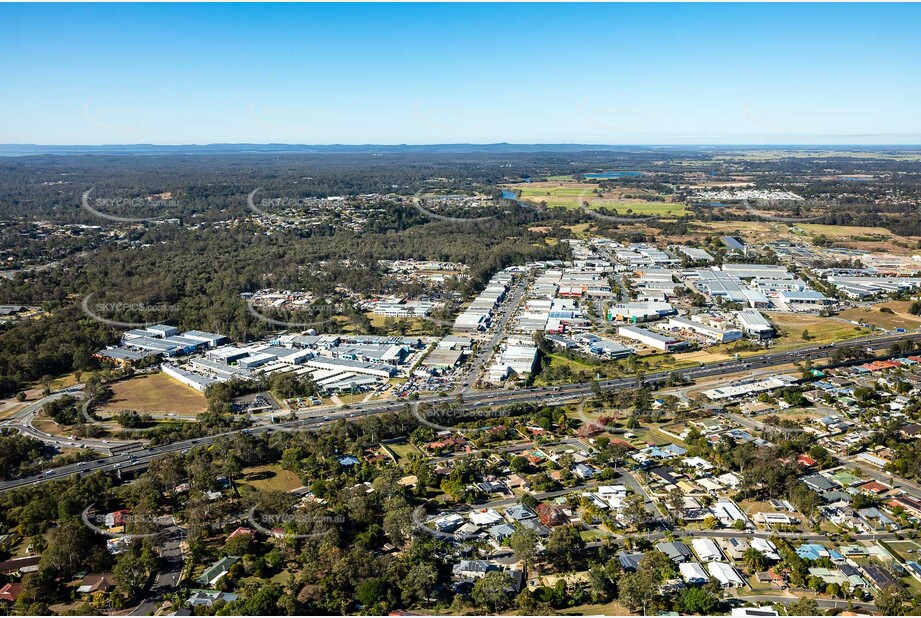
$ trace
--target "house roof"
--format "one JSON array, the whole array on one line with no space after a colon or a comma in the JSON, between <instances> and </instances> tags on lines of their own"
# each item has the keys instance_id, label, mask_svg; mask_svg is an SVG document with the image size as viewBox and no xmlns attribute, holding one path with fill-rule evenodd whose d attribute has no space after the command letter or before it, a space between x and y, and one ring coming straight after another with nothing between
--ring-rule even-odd
<instances>
[{"instance_id":1,"label":"house roof","mask_svg":"<svg viewBox=\"0 0 921 618\"><path fill-rule=\"evenodd\" d=\"M22 585L18 583L8 583L1 587L0 588L0 601L4 601L15 602L21 591Z\"/></svg>"},{"instance_id":2,"label":"house roof","mask_svg":"<svg viewBox=\"0 0 921 618\"><path fill-rule=\"evenodd\" d=\"M536 517L536 513L526 505L522 504L516 504L507 508L505 512L508 517L519 521Z\"/></svg>"},{"instance_id":3,"label":"house roof","mask_svg":"<svg viewBox=\"0 0 921 618\"><path fill-rule=\"evenodd\" d=\"M79 593L106 592L115 586L112 573L96 573L86 575L77 590Z\"/></svg>"},{"instance_id":4,"label":"house roof","mask_svg":"<svg viewBox=\"0 0 921 618\"><path fill-rule=\"evenodd\" d=\"M644 555L643 553L633 553L619 552L617 555L621 566L626 570L636 570Z\"/></svg>"},{"instance_id":5,"label":"house roof","mask_svg":"<svg viewBox=\"0 0 921 618\"><path fill-rule=\"evenodd\" d=\"M30 567L38 565L41 559L41 556L27 556L29 557L18 558L0 562L0 572L5 573L15 572L25 567Z\"/></svg>"},{"instance_id":6,"label":"house roof","mask_svg":"<svg viewBox=\"0 0 921 618\"><path fill-rule=\"evenodd\" d=\"M210 567L206 569L200 577L196 581L203 583L209 584L221 578L229 570L231 566L239 560L239 557L235 556L228 556L219 560Z\"/></svg>"},{"instance_id":7,"label":"house roof","mask_svg":"<svg viewBox=\"0 0 921 618\"><path fill-rule=\"evenodd\" d=\"M879 483L875 481L871 481L860 486L859 488L860 490L876 494L882 493L888 490L888 487Z\"/></svg>"}]
</instances>

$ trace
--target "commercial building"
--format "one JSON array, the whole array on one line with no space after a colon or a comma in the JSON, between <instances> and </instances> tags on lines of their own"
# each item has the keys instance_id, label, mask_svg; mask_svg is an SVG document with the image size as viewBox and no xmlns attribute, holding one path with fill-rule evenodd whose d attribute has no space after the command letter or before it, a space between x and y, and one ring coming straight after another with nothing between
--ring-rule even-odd
<instances>
[{"instance_id":1,"label":"commercial building","mask_svg":"<svg viewBox=\"0 0 921 618\"><path fill-rule=\"evenodd\" d=\"M230 364L249 355L250 351L244 348L240 348L233 346L225 346L206 352L206 357L225 364Z\"/></svg>"},{"instance_id":2,"label":"commercial building","mask_svg":"<svg viewBox=\"0 0 921 618\"><path fill-rule=\"evenodd\" d=\"M458 366L462 361L465 353L463 349L440 348L434 348L421 362L422 366L441 371L449 370Z\"/></svg>"},{"instance_id":3,"label":"commercial building","mask_svg":"<svg viewBox=\"0 0 921 618\"><path fill-rule=\"evenodd\" d=\"M434 303L422 301L399 301L393 302L379 301L373 304L372 310L374 314L390 317L401 318L426 317L434 308Z\"/></svg>"},{"instance_id":4,"label":"commercial building","mask_svg":"<svg viewBox=\"0 0 921 618\"><path fill-rule=\"evenodd\" d=\"M833 284L842 293L849 298L856 299L871 298L886 294L900 293L921 287L921 278L911 277L887 277L859 274L855 275L841 274L828 274L826 278L828 282ZM835 271L818 271L822 273Z\"/></svg>"},{"instance_id":5,"label":"commercial building","mask_svg":"<svg viewBox=\"0 0 921 618\"><path fill-rule=\"evenodd\" d=\"M377 363L369 363L338 358L333 358L316 356L306 361L307 366L318 369L330 369L347 370L351 372L385 378L390 378L397 374L397 370L393 366Z\"/></svg>"},{"instance_id":6,"label":"commercial building","mask_svg":"<svg viewBox=\"0 0 921 618\"><path fill-rule=\"evenodd\" d=\"M677 312L672 305L666 302L651 300L650 301L617 303L609 308L608 315L609 320L635 323L653 321L658 320L671 315L676 315Z\"/></svg>"},{"instance_id":7,"label":"commercial building","mask_svg":"<svg viewBox=\"0 0 921 618\"><path fill-rule=\"evenodd\" d=\"M697 321L681 317L674 317L669 319L668 325L672 328L683 330L687 330L704 336L717 343L725 343L735 341L742 338L743 334L740 330L732 329L721 329L712 327Z\"/></svg>"},{"instance_id":8,"label":"commercial building","mask_svg":"<svg viewBox=\"0 0 921 618\"><path fill-rule=\"evenodd\" d=\"M592 341L589 348L592 353L614 359L618 359L625 358L634 353L634 350L619 343L600 337Z\"/></svg>"},{"instance_id":9,"label":"commercial building","mask_svg":"<svg viewBox=\"0 0 921 618\"><path fill-rule=\"evenodd\" d=\"M728 399L756 394L767 391L789 386L796 383L800 379L792 375L778 375L756 380L707 390L702 393L711 400L719 400Z\"/></svg>"},{"instance_id":10,"label":"commercial building","mask_svg":"<svg viewBox=\"0 0 921 618\"><path fill-rule=\"evenodd\" d=\"M700 292L712 298L740 304L754 308L767 308L771 307L771 301L760 291L749 289L738 277L731 273L714 269L696 269L687 273L688 277L694 281L694 285Z\"/></svg>"},{"instance_id":11,"label":"commercial building","mask_svg":"<svg viewBox=\"0 0 921 618\"><path fill-rule=\"evenodd\" d=\"M780 291L777 296L780 301L790 309L820 307L832 303L833 301L820 292L810 289L809 290L793 291Z\"/></svg>"},{"instance_id":12,"label":"commercial building","mask_svg":"<svg viewBox=\"0 0 921 618\"><path fill-rule=\"evenodd\" d=\"M508 377L513 373L520 376L532 372L537 359L538 349L534 346L526 343L522 340L511 340L503 346L494 363L489 369L489 380L494 383L500 382Z\"/></svg>"},{"instance_id":13,"label":"commercial building","mask_svg":"<svg viewBox=\"0 0 921 618\"><path fill-rule=\"evenodd\" d=\"M747 247L741 239L731 236L724 236L719 240L731 251L735 251L747 255Z\"/></svg>"},{"instance_id":14,"label":"commercial building","mask_svg":"<svg viewBox=\"0 0 921 618\"><path fill-rule=\"evenodd\" d=\"M136 351L124 348L107 348L96 353L94 356L102 360L108 361L122 367L133 365L143 360L152 356L159 356L160 352L150 351Z\"/></svg>"},{"instance_id":15,"label":"commercial building","mask_svg":"<svg viewBox=\"0 0 921 618\"><path fill-rule=\"evenodd\" d=\"M724 263L721 270L739 279L794 279L794 274L789 272L785 266L743 263Z\"/></svg>"},{"instance_id":16,"label":"commercial building","mask_svg":"<svg viewBox=\"0 0 921 618\"><path fill-rule=\"evenodd\" d=\"M154 333L156 337L164 338L179 335L179 329L175 327L167 325L157 324L159 325L150 326L145 329L148 331Z\"/></svg>"},{"instance_id":17,"label":"commercial building","mask_svg":"<svg viewBox=\"0 0 921 618\"><path fill-rule=\"evenodd\" d=\"M689 344L674 337L653 332L642 328L631 326L623 326L618 328L618 335L628 339L637 341L651 347L668 352L687 348Z\"/></svg>"},{"instance_id":18,"label":"commercial building","mask_svg":"<svg viewBox=\"0 0 921 618\"><path fill-rule=\"evenodd\" d=\"M776 333L775 329L768 319L756 309L750 308L735 312L739 323L745 333L749 335L764 339L773 337Z\"/></svg>"},{"instance_id":19,"label":"commercial building","mask_svg":"<svg viewBox=\"0 0 921 618\"><path fill-rule=\"evenodd\" d=\"M221 380L219 380L203 375L187 371L168 363L162 363L161 368L163 373L172 377L181 383L191 387L201 392L203 392L211 385Z\"/></svg>"},{"instance_id":20,"label":"commercial building","mask_svg":"<svg viewBox=\"0 0 921 618\"><path fill-rule=\"evenodd\" d=\"M207 348L212 349L225 344L230 340L227 337L219 334L210 333L202 331L192 330L181 333L183 338L194 340L204 343Z\"/></svg>"},{"instance_id":21,"label":"commercial building","mask_svg":"<svg viewBox=\"0 0 921 618\"><path fill-rule=\"evenodd\" d=\"M714 257L706 251L702 249L685 246L679 246L678 251L687 256L691 260L697 262L710 262L714 261Z\"/></svg>"}]
</instances>

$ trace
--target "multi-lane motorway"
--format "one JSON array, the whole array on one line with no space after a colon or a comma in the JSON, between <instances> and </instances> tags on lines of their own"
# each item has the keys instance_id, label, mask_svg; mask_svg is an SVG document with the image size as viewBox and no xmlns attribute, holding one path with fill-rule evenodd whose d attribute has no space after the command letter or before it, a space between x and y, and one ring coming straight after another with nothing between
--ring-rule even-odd
<instances>
[{"instance_id":1,"label":"multi-lane motorway","mask_svg":"<svg viewBox=\"0 0 921 618\"><path fill-rule=\"evenodd\" d=\"M153 458L170 453L180 452L215 441L234 432L230 432L139 450L129 454L121 454L92 461L57 468L44 474L0 482L0 492L44 482L72 474L84 474L97 471L112 471L144 468ZM468 393L464 395L463 407L470 410L515 403L540 403L555 405L578 400L591 394L593 385L587 383L548 387L537 387L511 391L499 390ZM826 357L835 350L827 345L818 345L789 351L773 352L751 358L704 365L676 371L681 375L692 380L787 364L808 359L817 360ZM381 414L401 410L407 405L406 401L360 403L346 409L330 412L323 416L315 416L277 424L254 427L243 431L255 434L281 430L314 429L340 419ZM855 339L839 344L843 346L867 346L878 349L906 340L921 341L921 333L903 333ZM632 388L636 383L636 378L632 376L602 381L599 385L604 389ZM645 375L647 384L659 384L667 380L671 370ZM444 397L432 396L419 399L419 403L447 401Z\"/></svg>"}]
</instances>

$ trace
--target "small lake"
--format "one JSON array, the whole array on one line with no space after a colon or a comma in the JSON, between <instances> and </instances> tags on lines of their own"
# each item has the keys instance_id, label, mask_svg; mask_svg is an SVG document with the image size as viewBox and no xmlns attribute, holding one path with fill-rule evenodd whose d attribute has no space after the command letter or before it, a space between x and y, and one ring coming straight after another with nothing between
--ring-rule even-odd
<instances>
[{"instance_id":1,"label":"small lake","mask_svg":"<svg viewBox=\"0 0 921 618\"><path fill-rule=\"evenodd\" d=\"M642 175L642 173L637 171L611 171L613 172L592 173L583 175L585 179L613 179L629 177L636 177Z\"/></svg>"},{"instance_id":2,"label":"small lake","mask_svg":"<svg viewBox=\"0 0 921 618\"><path fill-rule=\"evenodd\" d=\"M517 193L514 191L506 190L502 190L501 195L501 199L513 200L517 200Z\"/></svg>"}]
</instances>

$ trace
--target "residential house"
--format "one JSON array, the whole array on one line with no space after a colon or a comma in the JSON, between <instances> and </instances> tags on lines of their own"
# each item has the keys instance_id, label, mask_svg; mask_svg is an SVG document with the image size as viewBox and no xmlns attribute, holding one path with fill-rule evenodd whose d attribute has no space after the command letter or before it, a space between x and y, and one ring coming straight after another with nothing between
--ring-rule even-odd
<instances>
[{"instance_id":1,"label":"residential house","mask_svg":"<svg viewBox=\"0 0 921 618\"><path fill-rule=\"evenodd\" d=\"M195 581L204 585L213 586L217 584L228 573L230 569L240 558L237 556L229 556L222 558L206 569L200 577L195 580Z\"/></svg>"},{"instance_id":2,"label":"residential house","mask_svg":"<svg viewBox=\"0 0 921 618\"><path fill-rule=\"evenodd\" d=\"M690 549L683 542L677 541L661 542L656 545L656 549L666 555L676 563L680 563L693 561L694 557Z\"/></svg>"},{"instance_id":3,"label":"residential house","mask_svg":"<svg viewBox=\"0 0 921 618\"><path fill-rule=\"evenodd\" d=\"M691 543L694 551L697 555L701 562L712 562L721 560L723 557L722 553L717 545L713 540L706 538L694 538Z\"/></svg>"},{"instance_id":4,"label":"residential house","mask_svg":"<svg viewBox=\"0 0 921 618\"><path fill-rule=\"evenodd\" d=\"M10 582L0 587L0 602L15 603L21 592L22 585L18 583L14 583Z\"/></svg>"},{"instance_id":5,"label":"residential house","mask_svg":"<svg viewBox=\"0 0 921 618\"><path fill-rule=\"evenodd\" d=\"M197 607L201 606L210 607L216 602L221 601L228 603L235 601L239 598L239 594L228 592L223 592L215 590L194 590L191 596L187 599L187 603L193 607Z\"/></svg>"},{"instance_id":6,"label":"residential house","mask_svg":"<svg viewBox=\"0 0 921 618\"><path fill-rule=\"evenodd\" d=\"M490 562L483 560L462 560L452 568L452 572L455 577L477 579L482 577L488 572L501 570L499 566Z\"/></svg>"},{"instance_id":7,"label":"residential house","mask_svg":"<svg viewBox=\"0 0 921 618\"><path fill-rule=\"evenodd\" d=\"M115 587L114 577L112 573L96 573L86 575L77 589L77 592L83 594L92 594L98 592L106 593Z\"/></svg>"},{"instance_id":8,"label":"residential house","mask_svg":"<svg viewBox=\"0 0 921 618\"><path fill-rule=\"evenodd\" d=\"M682 577L687 584L704 584L708 583L710 579L706 571L699 562L684 562L679 565L679 571Z\"/></svg>"},{"instance_id":9,"label":"residential house","mask_svg":"<svg viewBox=\"0 0 921 618\"><path fill-rule=\"evenodd\" d=\"M710 562L706 565L711 576L718 581L723 588L732 588L745 586L745 582L736 569L727 563L717 562Z\"/></svg>"}]
</instances>

